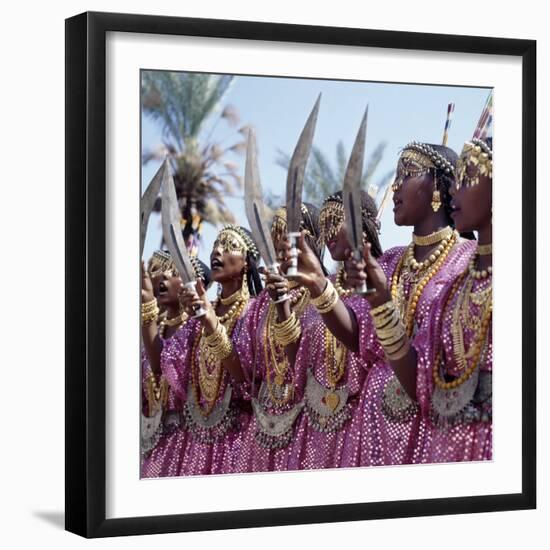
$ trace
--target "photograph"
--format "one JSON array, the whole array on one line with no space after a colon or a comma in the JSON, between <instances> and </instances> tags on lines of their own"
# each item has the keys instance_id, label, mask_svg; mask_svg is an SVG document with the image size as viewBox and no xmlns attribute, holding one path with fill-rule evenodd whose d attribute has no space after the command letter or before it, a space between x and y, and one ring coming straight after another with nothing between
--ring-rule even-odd
<instances>
[{"instance_id":1,"label":"photograph","mask_svg":"<svg viewBox=\"0 0 550 550\"><path fill-rule=\"evenodd\" d=\"M140 363L134 365L141 393L134 421L140 425L140 479L267 473L284 476L284 472L493 461L492 375L493 367L492 233L493 229L493 148L496 96L492 87L443 84L421 79L415 83L180 71L165 68L139 69L140 103L134 110L140 122L140 181L135 181L135 192L140 194L140 278Z\"/></svg>"}]
</instances>

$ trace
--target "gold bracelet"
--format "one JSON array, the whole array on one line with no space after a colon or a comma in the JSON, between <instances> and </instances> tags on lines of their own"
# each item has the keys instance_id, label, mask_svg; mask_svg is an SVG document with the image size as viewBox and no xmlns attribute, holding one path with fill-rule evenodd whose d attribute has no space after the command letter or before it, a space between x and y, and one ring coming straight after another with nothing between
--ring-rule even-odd
<instances>
[{"instance_id":1,"label":"gold bracelet","mask_svg":"<svg viewBox=\"0 0 550 550\"><path fill-rule=\"evenodd\" d=\"M406 333L405 327L402 323L399 327L392 332L386 336L381 336L377 334L379 342L381 343L383 347L391 346L402 340Z\"/></svg>"},{"instance_id":2,"label":"gold bracelet","mask_svg":"<svg viewBox=\"0 0 550 550\"><path fill-rule=\"evenodd\" d=\"M399 314L395 309L391 315L386 317L380 321L378 319L374 319L374 324L376 331L386 331L394 327L398 324L401 319Z\"/></svg>"},{"instance_id":3,"label":"gold bracelet","mask_svg":"<svg viewBox=\"0 0 550 550\"><path fill-rule=\"evenodd\" d=\"M233 352L233 347L224 325L218 322L218 324L214 332L210 335L203 337L208 348L209 353L217 360L222 361L228 357Z\"/></svg>"},{"instance_id":4,"label":"gold bracelet","mask_svg":"<svg viewBox=\"0 0 550 550\"><path fill-rule=\"evenodd\" d=\"M394 301L390 299L390 300L381 305L374 308L370 310L371 316L375 317L381 314L387 310L392 309L392 311L395 307Z\"/></svg>"},{"instance_id":5,"label":"gold bracelet","mask_svg":"<svg viewBox=\"0 0 550 550\"><path fill-rule=\"evenodd\" d=\"M410 349L410 344L409 346L408 341L405 341L403 345L395 350L391 352L384 350L388 359L393 361L401 359L406 356Z\"/></svg>"},{"instance_id":6,"label":"gold bracelet","mask_svg":"<svg viewBox=\"0 0 550 550\"><path fill-rule=\"evenodd\" d=\"M321 314L325 314L333 310L338 302L339 301L339 297L338 293L335 288L334 291L330 300L321 306L316 307L317 311Z\"/></svg>"},{"instance_id":7,"label":"gold bracelet","mask_svg":"<svg viewBox=\"0 0 550 550\"><path fill-rule=\"evenodd\" d=\"M158 307L156 298L151 301L141 305L141 318L142 326L150 324L152 322L157 321L160 311Z\"/></svg>"},{"instance_id":8,"label":"gold bracelet","mask_svg":"<svg viewBox=\"0 0 550 550\"><path fill-rule=\"evenodd\" d=\"M295 342L301 336L301 327L298 319L294 312L293 312L290 317L281 323L273 323L273 332L276 343L284 347Z\"/></svg>"},{"instance_id":9,"label":"gold bracelet","mask_svg":"<svg viewBox=\"0 0 550 550\"><path fill-rule=\"evenodd\" d=\"M321 294L316 298L310 297L310 303L316 307L316 308L328 300L334 290L334 287L331 281L328 278L325 288Z\"/></svg>"}]
</instances>

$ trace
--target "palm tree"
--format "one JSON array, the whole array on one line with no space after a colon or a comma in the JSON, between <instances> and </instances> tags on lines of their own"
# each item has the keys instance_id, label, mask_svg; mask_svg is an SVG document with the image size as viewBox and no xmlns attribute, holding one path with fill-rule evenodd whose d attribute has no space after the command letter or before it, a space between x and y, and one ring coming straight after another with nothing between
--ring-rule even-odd
<instances>
[{"instance_id":1,"label":"palm tree","mask_svg":"<svg viewBox=\"0 0 550 550\"><path fill-rule=\"evenodd\" d=\"M163 160L167 155L171 163L177 195L182 217L181 221L184 238L190 253L197 254L202 222L214 224L235 222L234 217L227 207L225 200L228 196L234 196L237 189L243 187L238 171L238 165L231 161L230 155L241 155L246 149L244 138L248 131L248 126L239 127L239 117L235 108L228 104L220 110L220 104L234 80L233 76L176 72L144 71L142 77L142 112L162 125L162 142L155 150L143 152L142 161L145 165L152 160ZM221 140L214 140L213 136L221 120L231 131ZM155 211L160 212L160 198L155 205ZM205 128L207 121L211 128ZM212 117L217 110L218 116Z\"/></svg>"},{"instance_id":2,"label":"palm tree","mask_svg":"<svg viewBox=\"0 0 550 550\"><path fill-rule=\"evenodd\" d=\"M348 158L342 141L338 141L336 149L336 167L333 169L325 154L317 147L313 145L304 180L303 197L304 201L319 203L319 197L326 197L342 188ZM374 181L374 174L382 158L387 144L384 142L380 142L368 159L366 168L363 174L360 187L365 190L376 200L389 183L394 171L387 173ZM290 156L279 149L276 164L287 170L290 162ZM278 197L269 197L270 206L275 205L277 200L285 200Z\"/></svg>"}]
</instances>

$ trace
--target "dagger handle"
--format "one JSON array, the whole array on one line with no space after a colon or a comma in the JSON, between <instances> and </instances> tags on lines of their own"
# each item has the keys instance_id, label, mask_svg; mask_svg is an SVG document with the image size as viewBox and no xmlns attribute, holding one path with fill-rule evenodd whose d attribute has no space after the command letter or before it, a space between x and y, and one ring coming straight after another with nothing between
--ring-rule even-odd
<instances>
[{"instance_id":1,"label":"dagger handle","mask_svg":"<svg viewBox=\"0 0 550 550\"><path fill-rule=\"evenodd\" d=\"M357 287L355 290L355 294L363 295L367 295L376 293L376 289L368 287L367 282L363 282L361 286ZM361 254L360 250L355 249L353 253L353 257L356 262L357 260L357 262L361 260Z\"/></svg>"},{"instance_id":2,"label":"dagger handle","mask_svg":"<svg viewBox=\"0 0 550 550\"><path fill-rule=\"evenodd\" d=\"M194 307L195 314L191 317L194 318L198 318L203 316L206 314L206 310L201 306L198 305ZM196 291L196 281L191 281L184 283L184 286L188 289L192 289L190 290Z\"/></svg>"},{"instance_id":3,"label":"dagger handle","mask_svg":"<svg viewBox=\"0 0 550 550\"><path fill-rule=\"evenodd\" d=\"M296 244L297 243L297 239L300 235L300 232L288 232L291 247L290 254L290 265L286 273L286 278L292 278L298 276L298 268L297 270L298 262L298 252Z\"/></svg>"},{"instance_id":4,"label":"dagger handle","mask_svg":"<svg viewBox=\"0 0 550 550\"><path fill-rule=\"evenodd\" d=\"M285 293L272 303L278 304L279 303L283 303L291 298L290 297L287 292ZM279 264L277 263L273 263L267 267L267 270L272 273L278 273L278 268Z\"/></svg>"}]
</instances>

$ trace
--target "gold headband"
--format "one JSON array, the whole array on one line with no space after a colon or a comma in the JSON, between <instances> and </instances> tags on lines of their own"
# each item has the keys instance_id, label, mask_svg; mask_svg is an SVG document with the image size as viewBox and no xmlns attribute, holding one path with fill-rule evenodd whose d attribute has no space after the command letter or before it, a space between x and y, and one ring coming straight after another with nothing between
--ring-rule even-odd
<instances>
[{"instance_id":1,"label":"gold headband","mask_svg":"<svg viewBox=\"0 0 550 550\"><path fill-rule=\"evenodd\" d=\"M470 142L465 143L461 154L458 163L456 186L458 190L463 185L470 187L479 184L479 178L484 176L492 179L492 151L484 141L475 138ZM472 170L474 174L473 176L468 175L468 169Z\"/></svg>"},{"instance_id":2,"label":"gold headband","mask_svg":"<svg viewBox=\"0 0 550 550\"><path fill-rule=\"evenodd\" d=\"M444 156L429 145L417 142L410 142L403 150L398 161L395 181L392 185L392 190L395 192L403 183L406 177L419 177L432 170L440 170L449 175L453 175L455 170L453 165Z\"/></svg>"},{"instance_id":3,"label":"gold headband","mask_svg":"<svg viewBox=\"0 0 550 550\"><path fill-rule=\"evenodd\" d=\"M156 250L148 263L148 272L152 278L157 277L168 272L168 276L177 276L177 270L174 262L169 253L161 250Z\"/></svg>"},{"instance_id":4,"label":"gold headband","mask_svg":"<svg viewBox=\"0 0 550 550\"><path fill-rule=\"evenodd\" d=\"M271 230L273 240L280 239L287 231L287 216L286 207L280 207L275 212L272 223ZM306 216L310 217L309 210L302 202L301 207L302 218L300 222L300 230L303 230L307 236L308 235L315 239L317 238L312 233L310 229L306 226L306 222L304 218ZM311 225L313 228L313 224L310 218Z\"/></svg>"},{"instance_id":5,"label":"gold headband","mask_svg":"<svg viewBox=\"0 0 550 550\"><path fill-rule=\"evenodd\" d=\"M246 253L250 253L253 258L255 259L259 258L259 252L255 244L249 236L240 226L232 225L227 225L219 233L214 243L214 246L219 245L230 253L243 253L246 257ZM228 237L232 237L235 241L231 243Z\"/></svg>"}]
</instances>

